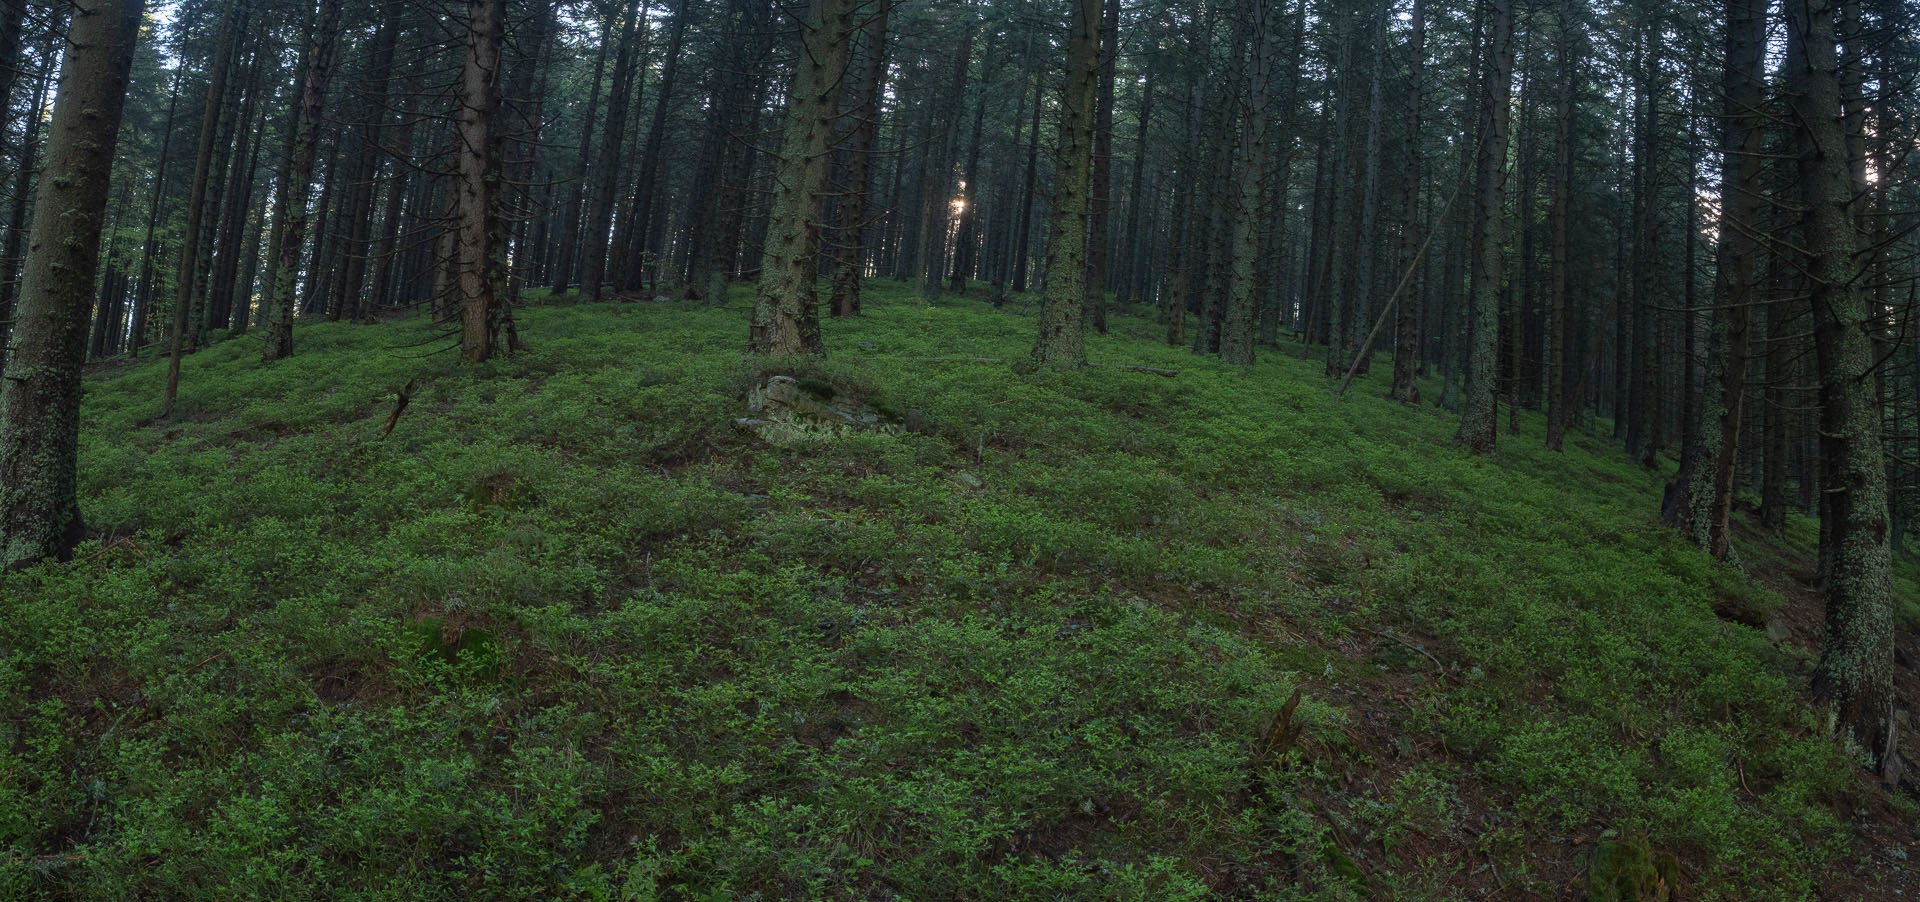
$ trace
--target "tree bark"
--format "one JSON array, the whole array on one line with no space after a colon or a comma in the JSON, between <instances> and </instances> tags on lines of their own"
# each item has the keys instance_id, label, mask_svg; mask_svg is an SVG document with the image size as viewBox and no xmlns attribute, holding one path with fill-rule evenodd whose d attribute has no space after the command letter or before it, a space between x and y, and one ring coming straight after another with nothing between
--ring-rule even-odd
<instances>
[{"instance_id":1,"label":"tree bark","mask_svg":"<svg viewBox=\"0 0 1920 902\"><path fill-rule=\"evenodd\" d=\"M774 190L750 330L749 352L767 355L824 354L817 308L817 281L821 198L825 185L838 88L848 63L856 6L855 0L813 0L803 29L802 46L789 99L781 151L774 174Z\"/></svg>"},{"instance_id":2,"label":"tree bark","mask_svg":"<svg viewBox=\"0 0 1920 902\"><path fill-rule=\"evenodd\" d=\"M82 369L113 160L144 3L140 0L84 0L74 7L51 124L44 171L22 278L13 354L0 381L0 569L18 570L49 558L66 559L85 534L76 494Z\"/></svg>"},{"instance_id":3,"label":"tree bark","mask_svg":"<svg viewBox=\"0 0 1920 902\"><path fill-rule=\"evenodd\" d=\"M1469 369L1464 393L1462 419L1456 438L1473 451L1484 453L1494 450L1497 433L1495 397L1499 348L1499 288L1504 275L1503 216L1513 60L1513 27L1512 0L1490 0L1489 32L1482 103L1475 224L1478 239L1471 276Z\"/></svg>"},{"instance_id":4,"label":"tree bark","mask_svg":"<svg viewBox=\"0 0 1920 902\"><path fill-rule=\"evenodd\" d=\"M280 242L273 252L278 260L266 305L266 334L263 350L263 362L272 362L290 357L293 351L292 330L295 307L295 288L299 273L308 215L307 204L318 145L320 122L329 81L333 67L342 0L322 0L307 54L299 118L295 128L291 161L279 200Z\"/></svg>"},{"instance_id":5,"label":"tree bark","mask_svg":"<svg viewBox=\"0 0 1920 902\"><path fill-rule=\"evenodd\" d=\"M1893 676L1893 622L1886 473L1881 438L1881 413L1872 373L1875 362L1873 330L1878 324L1857 281L1861 269L1856 221L1850 208L1855 193L1835 34L1835 6L1832 0L1787 0L1789 44L1787 70L1792 117L1804 142L1797 165L1803 210L1801 242L1807 251L1821 407L1820 444L1823 489L1820 569L1826 612L1826 643L1813 680L1814 697L1828 707L1833 729L1869 758L1883 779L1897 780L1899 769Z\"/></svg>"},{"instance_id":6,"label":"tree bark","mask_svg":"<svg viewBox=\"0 0 1920 902\"><path fill-rule=\"evenodd\" d=\"M466 51L459 90L457 183L455 188L457 231L455 277L459 300L462 361L471 364L484 362L492 355L500 310L496 308L505 274L504 246L498 202L500 175L494 120L499 104L499 71L501 55L502 0L468 0Z\"/></svg>"},{"instance_id":7,"label":"tree bark","mask_svg":"<svg viewBox=\"0 0 1920 902\"><path fill-rule=\"evenodd\" d=\"M1108 273L1108 253L1112 200L1112 157L1116 70L1119 51L1118 39L1120 2L1106 2L1102 27L1102 45L1097 85L1092 161L1089 222L1088 227L1085 320L1098 333L1107 334L1106 286Z\"/></svg>"},{"instance_id":8,"label":"tree bark","mask_svg":"<svg viewBox=\"0 0 1920 902\"><path fill-rule=\"evenodd\" d=\"M1223 362L1247 366L1254 363L1258 321L1256 267L1259 244L1259 226L1263 219L1262 187L1269 164L1270 120L1270 91L1277 59L1278 34L1276 24L1280 14L1265 0L1251 0L1245 10L1251 47L1246 71L1241 126L1236 153L1237 182L1228 198L1230 225L1228 289L1219 355Z\"/></svg>"},{"instance_id":9,"label":"tree bark","mask_svg":"<svg viewBox=\"0 0 1920 902\"><path fill-rule=\"evenodd\" d=\"M1767 119L1765 54L1767 0L1727 0L1723 85L1721 218L1719 225L1718 295L1725 311L1721 314L1726 337L1718 388L1720 400L1720 444L1712 469L1707 549L1716 559L1725 560L1731 555L1730 532L1736 468L1745 403L1752 314L1758 280L1759 240L1765 201L1761 194Z\"/></svg>"},{"instance_id":10,"label":"tree bark","mask_svg":"<svg viewBox=\"0 0 1920 902\"><path fill-rule=\"evenodd\" d=\"M885 90L888 69L887 24L893 0L878 0L878 7L866 26L868 41L868 63L849 147L847 196L843 205L839 236L841 261L835 272L830 299L832 315L840 317L859 314L865 263L864 241L873 155L879 130L880 99Z\"/></svg>"},{"instance_id":11,"label":"tree bark","mask_svg":"<svg viewBox=\"0 0 1920 902\"><path fill-rule=\"evenodd\" d=\"M1083 326L1090 184L1096 82L1098 78L1102 0L1077 0L1068 46L1066 79L1063 88L1052 214L1050 222L1046 290L1033 356L1045 367L1075 368L1086 363Z\"/></svg>"}]
</instances>

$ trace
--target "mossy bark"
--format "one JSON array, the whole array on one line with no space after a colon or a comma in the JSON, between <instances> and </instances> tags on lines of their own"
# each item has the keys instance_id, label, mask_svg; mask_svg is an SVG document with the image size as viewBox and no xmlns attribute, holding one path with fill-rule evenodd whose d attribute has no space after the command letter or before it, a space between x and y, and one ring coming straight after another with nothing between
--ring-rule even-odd
<instances>
[{"instance_id":1,"label":"mossy bark","mask_svg":"<svg viewBox=\"0 0 1920 902\"><path fill-rule=\"evenodd\" d=\"M1101 0L1078 0L1068 47L1068 63L1062 98L1053 210L1050 225L1044 301L1033 357L1044 365L1063 369L1085 364L1084 317L1089 204L1091 189L1091 156L1100 47Z\"/></svg>"},{"instance_id":2,"label":"mossy bark","mask_svg":"<svg viewBox=\"0 0 1920 902\"><path fill-rule=\"evenodd\" d=\"M1893 683L1893 628L1886 471L1881 438L1881 413L1873 369L1876 361L1872 330L1879 325L1860 286L1859 239L1850 205L1855 197L1836 43L1836 5L1830 0L1789 0L1789 93L1793 119L1803 139L1798 168L1803 213L1801 242L1807 252L1821 408L1820 441L1823 492L1820 554L1826 617L1825 647L1813 680L1815 697L1829 706L1835 731L1864 752L1884 775L1897 768Z\"/></svg>"},{"instance_id":3,"label":"mossy bark","mask_svg":"<svg viewBox=\"0 0 1920 902\"><path fill-rule=\"evenodd\" d=\"M82 369L114 154L144 2L140 0L85 0L74 9L21 284L14 334L15 349L0 380L0 569L18 569L48 558L65 558L83 536L76 482Z\"/></svg>"},{"instance_id":4,"label":"mossy bark","mask_svg":"<svg viewBox=\"0 0 1920 902\"><path fill-rule=\"evenodd\" d=\"M813 0L803 31L803 48L795 71L780 155L774 175L774 192L750 329L749 351L771 355L824 354L817 307L816 282L819 252L821 200L826 184L830 140L840 83L847 67L856 6L853 0Z\"/></svg>"}]
</instances>

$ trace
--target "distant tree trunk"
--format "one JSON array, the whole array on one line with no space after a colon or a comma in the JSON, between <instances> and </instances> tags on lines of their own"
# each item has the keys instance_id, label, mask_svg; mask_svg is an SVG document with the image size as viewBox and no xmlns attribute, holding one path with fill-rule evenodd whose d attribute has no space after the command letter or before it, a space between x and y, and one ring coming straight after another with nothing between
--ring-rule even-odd
<instances>
[{"instance_id":1,"label":"distant tree trunk","mask_svg":"<svg viewBox=\"0 0 1920 902\"><path fill-rule=\"evenodd\" d=\"M295 290L305 238L308 199L316 155L324 102L331 73L341 10L341 0L322 0L308 50L299 119L295 127L291 163L279 202L281 208L276 214L281 241L273 251L278 260L266 305L266 334L262 359L268 363L292 356L292 328L295 309Z\"/></svg>"},{"instance_id":2,"label":"distant tree trunk","mask_svg":"<svg viewBox=\"0 0 1920 902\"><path fill-rule=\"evenodd\" d=\"M1108 252L1112 199L1112 153L1120 3L1113 0L1105 5L1102 29L1102 45L1096 93L1096 108L1093 138L1090 207L1088 230L1085 319L1099 334L1107 334L1106 288L1108 265Z\"/></svg>"},{"instance_id":3,"label":"distant tree trunk","mask_svg":"<svg viewBox=\"0 0 1920 902\"><path fill-rule=\"evenodd\" d=\"M1554 119L1554 170L1551 178L1549 296L1547 339L1550 345L1548 371L1546 448L1557 453L1563 451L1564 437L1571 421L1571 407L1580 402L1569 390L1570 379L1568 345L1574 332L1569 324L1568 305L1571 286L1569 246L1573 129L1577 94L1578 66L1575 56L1578 38L1574 12L1580 0L1562 0L1559 13L1558 80Z\"/></svg>"},{"instance_id":4,"label":"distant tree trunk","mask_svg":"<svg viewBox=\"0 0 1920 902\"><path fill-rule=\"evenodd\" d=\"M635 237L628 254L624 284L633 287L657 277L658 265L656 259L660 237L654 227L656 206L664 206L658 199L664 145L669 125L668 115L674 92L688 16L688 0L678 0L669 31L668 44L662 64L662 79L658 89L647 139L642 154L636 189Z\"/></svg>"},{"instance_id":5,"label":"distant tree trunk","mask_svg":"<svg viewBox=\"0 0 1920 902\"><path fill-rule=\"evenodd\" d=\"M240 329L244 330L247 314L245 297L236 297L241 255L248 224L258 160L259 138L264 135L267 117L264 111L255 119L263 87L261 55L256 52L248 67L248 83L243 94L234 154L234 169L229 175L222 204L222 226L216 246L217 260L212 273L208 306L211 313L210 325L222 329L234 329L237 309Z\"/></svg>"},{"instance_id":6,"label":"distant tree trunk","mask_svg":"<svg viewBox=\"0 0 1920 902\"><path fill-rule=\"evenodd\" d=\"M172 324L169 335L169 362L160 414L162 418L171 416L177 394L181 360L185 351L186 335L191 327L190 314L200 256L203 216L209 204L209 184L220 116L233 55L236 49L244 15L238 2L227 2L223 9L217 32L219 37L208 67L209 82L197 144L193 178L187 199L187 214L179 266L176 272L176 286Z\"/></svg>"},{"instance_id":7,"label":"distant tree trunk","mask_svg":"<svg viewBox=\"0 0 1920 902\"><path fill-rule=\"evenodd\" d=\"M13 194L4 249L0 247L0 366L5 364L11 343L7 338L13 318L12 313L20 284L17 277L22 264L22 251L38 165L36 161L41 142L40 131L45 116L52 79L53 56L50 47L47 60L39 78L26 123L19 168L15 175Z\"/></svg>"},{"instance_id":8,"label":"distant tree trunk","mask_svg":"<svg viewBox=\"0 0 1920 902\"><path fill-rule=\"evenodd\" d=\"M1767 122L1765 53L1767 0L1726 0L1725 66L1723 80L1721 217L1718 232L1721 315L1726 338L1720 370L1720 447L1713 463L1707 551L1720 560L1729 559L1732 509L1737 458L1744 415L1750 339L1751 310L1756 294L1764 197L1760 196Z\"/></svg>"},{"instance_id":9,"label":"distant tree trunk","mask_svg":"<svg viewBox=\"0 0 1920 902\"><path fill-rule=\"evenodd\" d=\"M1401 258L1406 266L1418 266L1420 240L1417 236L1424 155L1421 145L1421 121L1424 85L1425 45L1425 0L1413 0L1410 22L1406 136L1407 174L1408 184L1403 215L1405 231L1402 242ZM1418 403L1420 395L1416 381L1419 359L1421 310L1419 290L1409 290L1399 299L1396 313L1394 371L1388 398L1408 404Z\"/></svg>"},{"instance_id":10,"label":"distant tree trunk","mask_svg":"<svg viewBox=\"0 0 1920 902\"><path fill-rule=\"evenodd\" d=\"M12 124L11 119L13 112L11 101L15 85L25 70L18 64L24 62L23 45L24 28L27 18L27 0L0 0L0 60L9 61L4 65L0 65L0 159L4 159Z\"/></svg>"},{"instance_id":11,"label":"distant tree trunk","mask_svg":"<svg viewBox=\"0 0 1920 902\"><path fill-rule=\"evenodd\" d=\"M923 299L937 298L946 280L947 239L954 195L954 167L959 127L955 121L962 111L977 24L969 19L954 64L948 89L940 95L937 102L928 105L928 121L938 140L928 144L921 193L921 233L917 245L921 257L919 293Z\"/></svg>"},{"instance_id":12,"label":"distant tree trunk","mask_svg":"<svg viewBox=\"0 0 1920 902\"><path fill-rule=\"evenodd\" d=\"M1123 240L1126 256L1124 267L1123 302L1130 305L1144 302L1150 293L1148 286L1149 271L1145 261L1147 236L1142 228L1144 212L1147 205L1146 179L1149 130L1153 108L1153 68L1148 66L1141 92L1126 224Z\"/></svg>"},{"instance_id":13,"label":"distant tree trunk","mask_svg":"<svg viewBox=\"0 0 1920 902\"><path fill-rule=\"evenodd\" d=\"M978 206L983 193L977 186L986 103L986 95L984 90L976 101L968 153L958 197L960 207L948 287L955 294L965 290L968 279L974 276L979 225Z\"/></svg>"},{"instance_id":14,"label":"distant tree trunk","mask_svg":"<svg viewBox=\"0 0 1920 902\"><path fill-rule=\"evenodd\" d=\"M499 102L502 16L502 0L468 0L466 50L459 90L456 214L458 232L455 265L461 325L461 359L469 364L485 362L493 353L500 309L496 307L506 275L504 237L498 206L500 172L494 121Z\"/></svg>"},{"instance_id":15,"label":"distant tree trunk","mask_svg":"<svg viewBox=\"0 0 1920 902\"><path fill-rule=\"evenodd\" d=\"M82 371L113 160L144 3L140 0L83 0L74 8L50 130L45 166L19 293L19 307L13 338L15 350L0 381L0 569L17 571L48 558L66 559L85 535L76 493Z\"/></svg>"},{"instance_id":16,"label":"distant tree trunk","mask_svg":"<svg viewBox=\"0 0 1920 902\"><path fill-rule=\"evenodd\" d=\"M1469 373L1464 395L1462 420L1456 437L1472 451L1487 453L1493 450L1497 434L1495 395L1499 346L1499 291L1504 272L1503 217L1513 61L1513 27L1512 0L1489 0L1490 21L1482 104L1475 223L1478 239L1471 280Z\"/></svg>"},{"instance_id":17,"label":"distant tree trunk","mask_svg":"<svg viewBox=\"0 0 1920 902\"><path fill-rule=\"evenodd\" d=\"M1020 212L1014 245L1014 266L1010 289L1015 292L1026 292L1028 285L1031 225L1036 185L1037 162L1040 141L1039 130L1043 79L1036 74L1034 82L1034 97L1028 131L1029 139Z\"/></svg>"},{"instance_id":18,"label":"distant tree trunk","mask_svg":"<svg viewBox=\"0 0 1920 902\"><path fill-rule=\"evenodd\" d=\"M1872 372L1876 362L1872 332L1878 323L1858 282L1861 270L1856 224L1850 206L1855 195L1835 33L1835 6L1831 0L1787 0L1789 43L1787 70L1792 117L1804 141L1797 171L1803 212L1801 242L1807 252L1821 400L1820 446L1823 484L1820 568L1826 611L1826 643L1813 680L1814 696L1832 712L1835 730L1868 756L1881 777L1896 783L1900 769L1893 680L1893 600L1890 580L1889 517L1879 403Z\"/></svg>"},{"instance_id":19,"label":"distant tree trunk","mask_svg":"<svg viewBox=\"0 0 1920 902\"><path fill-rule=\"evenodd\" d=\"M769 355L824 354L817 309L817 285L821 198L826 182L828 157L839 85L847 67L856 6L855 0L813 0L802 33L802 49L789 99L781 151L774 175L774 191L750 331L749 352Z\"/></svg>"},{"instance_id":20,"label":"distant tree trunk","mask_svg":"<svg viewBox=\"0 0 1920 902\"><path fill-rule=\"evenodd\" d=\"M835 272L830 301L833 316L841 317L859 314L865 263L864 241L873 155L879 130L880 100L885 90L888 69L887 26L892 0L878 0L878 6L866 26L868 46L868 64L860 94L860 102L853 113L855 121L848 150L847 198L841 208L842 217L838 234L840 263Z\"/></svg>"},{"instance_id":21,"label":"distant tree trunk","mask_svg":"<svg viewBox=\"0 0 1920 902\"><path fill-rule=\"evenodd\" d=\"M1069 368L1085 364L1083 312L1085 300L1086 252L1096 85L1099 63L1102 0L1077 0L1069 39L1066 78L1063 88L1053 202L1049 238L1045 299L1033 355L1044 367Z\"/></svg>"},{"instance_id":22,"label":"distant tree trunk","mask_svg":"<svg viewBox=\"0 0 1920 902\"><path fill-rule=\"evenodd\" d=\"M560 242L556 254L551 294L557 297L569 289L576 265L585 187L590 168L595 121L599 111L599 99L608 47L614 42L603 39L596 50L593 74L587 105L582 109L583 129L579 155L570 182L568 200L563 213ZM603 35L610 37L618 22L610 13L602 28Z\"/></svg>"},{"instance_id":23,"label":"distant tree trunk","mask_svg":"<svg viewBox=\"0 0 1920 902\"><path fill-rule=\"evenodd\" d=\"M1230 229L1228 288L1219 354L1223 362L1248 366L1254 362L1258 323L1256 261L1259 249L1259 225L1263 221L1262 184L1269 165L1270 91L1277 59L1277 11L1265 0L1249 0L1244 11L1251 46L1242 101L1243 121L1236 150L1237 183L1228 198Z\"/></svg>"},{"instance_id":24,"label":"distant tree trunk","mask_svg":"<svg viewBox=\"0 0 1920 902\"><path fill-rule=\"evenodd\" d=\"M646 15L651 3L644 8L630 0L625 13L608 99L607 121L597 162L590 170L591 196L579 252L583 253L581 293L586 301L598 301L606 279L607 254L620 174L621 150L625 135L636 67L637 36L644 32Z\"/></svg>"},{"instance_id":25,"label":"distant tree trunk","mask_svg":"<svg viewBox=\"0 0 1920 902\"><path fill-rule=\"evenodd\" d=\"M1661 152L1659 112L1660 85L1655 83L1658 78L1661 40L1652 21L1643 25L1634 73L1637 82L1633 236L1631 287L1631 315L1632 345L1621 345L1622 360L1629 360L1627 451L1646 467L1655 467L1659 450L1659 339L1653 294L1659 244L1659 185L1657 160Z\"/></svg>"},{"instance_id":26,"label":"distant tree trunk","mask_svg":"<svg viewBox=\"0 0 1920 902\"><path fill-rule=\"evenodd\" d=\"M184 73L183 68L176 71L169 97L168 110L163 128L161 148L153 175L153 185L142 248L141 272L139 286L135 291L134 304L127 343L129 356L137 357L144 346L147 318L158 273L155 263L160 252L156 232L159 223L160 205L165 192L179 90Z\"/></svg>"},{"instance_id":27,"label":"distant tree trunk","mask_svg":"<svg viewBox=\"0 0 1920 902\"><path fill-rule=\"evenodd\" d=\"M1385 112L1383 89L1386 77L1386 39L1388 15L1384 10L1371 25L1373 32L1368 110L1364 143L1360 146L1365 158L1360 170L1361 188L1352 292L1354 302L1349 324L1351 345L1359 364L1358 374L1371 372L1372 350L1366 346L1368 333L1375 321L1374 304L1378 269L1382 140ZM1348 360L1339 360L1341 371L1348 365Z\"/></svg>"}]
</instances>

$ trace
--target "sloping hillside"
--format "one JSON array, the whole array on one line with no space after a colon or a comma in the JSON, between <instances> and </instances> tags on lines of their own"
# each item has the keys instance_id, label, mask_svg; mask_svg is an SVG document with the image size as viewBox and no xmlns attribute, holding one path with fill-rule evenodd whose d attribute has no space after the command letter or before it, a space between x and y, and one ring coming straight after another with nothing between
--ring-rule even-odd
<instances>
[{"instance_id":1,"label":"sloping hillside","mask_svg":"<svg viewBox=\"0 0 1920 902\"><path fill-rule=\"evenodd\" d=\"M94 537L76 560L0 580L0 895L9 898L905 898L1268 899L1633 898L1628 883L1680 882L1691 899L1911 898L1914 807L1866 787L1799 697L1818 622L1765 584L1802 568L1810 527L1743 549L1764 580L1713 565L1655 522L1660 480L1584 434L1561 456L1542 451L1537 417L1488 460L1455 449L1450 414L1389 404L1366 379L1342 402L1295 347L1242 372L1158 344L1150 318L1126 315L1090 351L1103 366L1064 376L1021 372L1033 319L961 298L926 307L876 282L867 317L827 324L831 358L800 373L757 372L743 358L744 310L664 303L537 307L520 312L528 352L463 368L426 323L302 326L296 358L262 369L254 338L232 339L188 359L178 416L152 423L163 369L150 363L103 369L88 386L82 500ZM744 401L776 374L807 403L868 425L789 428ZM389 437L381 430L407 382L416 390Z\"/></svg>"}]
</instances>

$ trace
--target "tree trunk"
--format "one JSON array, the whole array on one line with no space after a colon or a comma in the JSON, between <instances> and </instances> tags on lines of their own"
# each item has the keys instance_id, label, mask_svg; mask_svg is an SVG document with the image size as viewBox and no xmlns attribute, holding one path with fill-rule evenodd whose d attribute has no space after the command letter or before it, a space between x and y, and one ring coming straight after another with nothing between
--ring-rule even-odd
<instances>
[{"instance_id":1,"label":"tree trunk","mask_svg":"<svg viewBox=\"0 0 1920 902\"><path fill-rule=\"evenodd\" d=\"M659 174L663 163L663 149L668 127L668 114L678 74L678 64L688 20L688 0L679 0L674 13L650 127L642 155L636 194L637 198L633 241L628 254L624 284L632 288L657 277L659 236L654 228L656 206L660 206Z\"/></svg>"},{"instance_id":2,"label":"tree trunk","mask_svg":"<svg viewBox=\"0 0 1920 902\"><path fill-rule=\"evenodd\" d=\"M1554 171L1551 178L1549 297L1547 337L1549 344L1546 446L1552 452L1563 452L1564 438L1571 419L1570 406L1580 403L1569 391L1570 378L1568 344L1574 334L1569 322L1569 297L1572 281L1568 259L1574 123L1579 68L1575 55L1579 39L1575 17L1576 6L1585 0L1563 0L1560 7L1558 95L1555 102L1554 131Z\"/></svg>"},{"instance_id":3,"label":"tree trunk","mask_svg":"<svg viewBox=\"0 0 1920 902\"><path fill-rule=\"evenodd\" d=\"M209 183L219 120L232 60L246 14L236 0L229 0L223 9L218 29L219 38L208 68L209 81L198 138L193 178L187 199L187 214L179 266L176 273L176 287L169 341L169 362L160 413L161 418L171 417L177 395L181 361L186 349L186 335L191 327L190 314L200 256L203 217L208 204Z\"/></svg>"},{"instance_id":4,"label":"tree trunk","mask_svg":"<svg viewBox=\"0 0 1920 902\"><path fill-rule=\"evenodd\" d=\"M1108 252L1112 199L1112 153L1120 3L1114 0L1106 3L1102 28L1102 47L1096 91L1096 108L1093 138L1090 205L1087 246L1085 320L1098 333L1107 334L1106 288L1108 265Z\"/></svg>"},{"instance_id":5,"label":"tree trunk","mask_svg":"<svg viewBox=\"0 0 1920 902\"><path fill-rule=\"evenodd\" d=\"M0 384L0 570L21 569L48 558L66 559L85 534L76 494L82 369L113 160L144 0L84 0L74 9L50 129L45 166L21 283L13 353Z\"/></svg>"},{"instance_id":6,"label":"tree trunk","mask_svg":"<svg viewBox=\"0 0 1920 902\"><path fill-rule=\"evenodd\" d=\"M1469 371L1464 393L1462 420L1456 437L1471 450L1485 454L1494 448L1497 432L1495 394L1499 348L1498 293L1503 276L1503 215L1513 61L1513 27L1512 0L1490 0L1490 19L1481 115L1475 224L1478 238L1471 279Z\"/></svg>"},{"instance_id":7,"label":"tree trunk","mask_svg":"<svg viewBox=\"0 0 1920 902\"><path fill-rule=\"evenodd\" d=\"M1721 217L1719 227L1718 296L1725 309L1721 316L1726 337L1718 387L1720 444L1712 468L1707 551L1722 561L1731 555L1730 537L1736 466L1745 406L1752 308L1755 301L1764 198L1760 196L1767 122L1765 53L1767 0L1727 0L1723 88Z\"/></svg>"},{"instance_id":8,"label":"tree trunk","mask_svg":"<svg viewBox=\"0 0 1920 902\"><path fill-rule=\"evenodd\" d=\"M821 197L825 187L838 90L848 62L856 6L855 0L813 0L802 34L802 50L789 99L781 151L774 174L774 190L750 330L749 352L769 355L824 354L817 308L817 281Z\"/></svg>"},{"instance_id":9,"label":"tree trunk","mask_svg":"<svg viewBox=\"0 0 1920 902\"><path fill-rule=\"evenodd\" d=\"M635 73L638 36L644 33L646 16L650 9L650 3L644 7L629 1L624 17L608 99L608 115L598 159L589 172L591 195L581 243L581 293L584 301L598 301L606 278L607 253L620 174L620 154L625 135Z\"/></svg>"},{"instance_id":10,"label":"tree trunk","mask_svg":"<svg viewBox=\"0 0 1920 902\"><path fill-rule=\"evenodd\" d=\"M295 309L295 290L305 238L307 209L324 102L331 73L341 11L341 0L322 0L308 50L302 91L300 112L293 139L293 150L276 217L281 224L279 245L272 250L277 258L273 281L265 304L266 334L263 350L263 362L282 360L292 355L292 328Z\"/></svg>"},{"instance_id":11,"label":"tree trunk","mask_svg":"<svg viewBox=\"0 0 1920 902\"><path fill-rule=\"evenodd\" d=\"M858 314L865 266L865 236L873 154L879 130L880 99L885 90L888 69L887 24L893 0L878 0L878 7L866 26L868 45L868 62L848 151L847 191L838 232L840 264L835 272L830 299L832 315L841 317Z\"/></svg>"},{"instance_id":12,"label":"tree trunk","mask_svg":"<svg viewBox=\"0 0 1920 902\"><path fill-rule=\"evenodd\" d=\"M1882 778L1897 782L1899 770L1893 677L1893 599L1891 590L1887 488L1878 399L1872 375L1875 359L1872 330L1879 324L1857 282L1861 268L1855 219L1849 207L1855 194L1835 38L1835 7L1832 0L1787 0L1789 42L1787 70L1792 117L1803 140L1797 171L1803 212L1801 242L1807 252L1821 403L1820 442L1823 488L1821 550L1822 593L1826 604L1826 643L1813 680L1814 697L1829 708L1834 730L1867 755Z\"/></svg>"},{"instance_id":13,"label":"tree trunk","mask_svg":"<svg viewBox=\"0 0 1920 902\"><path fill-rule=\"evenodd\" d=\"M1241 365L1254 363L1258 321L1256 267L1263 210L1261 186L1269 164L1270 120L1270 93L1277 57L1279 11L1265 0L1250 0L1245 10L1251 47L1244 88L1243 117L1236 153L1237 181L1229 197L1230 234L1228 288L1219 355L1223 362Z\"/></svg>"},{"instance_id":14,"label":"tree trunk","mask_svg":"<svg viewBox=\"0 0 1920 902\"><path fill-rule=\"evenodd\" d=\"M1067 76L1063 87L1053 203L1049 235L1046 291L1033 355L1044 367L1067 368L1085 365L1083 319L1085 292L1087 237L1095 97L1099 65L1102 0L1077 0L1068 46Z\"/></svg>"},{"instance_id":15,"label":"tree trunk","mask_svg":"<svg viewBox=\"0 0 1920 902\"><path fill-rule=\"evenodd\" d=\"M1413 0L1410 19L1409 62L1406 135L1408 188L1403 215L1404 227L1401 258L1406 266L1418 266L1419 240L1415 238L1418 223L1424 159L1421 144L1421 123L1424 82L1425 48L1425 0ZM1419 290L1408 290L1400 300L1396 315L1394 367L1392 382L1387 397L1406 404L1418 403L1420 395L1416 380L1419 360L1421 308Z\"/></svg>"},{"instance_id":16,"label":"tree trunk","mask_svg":"<svg viewBox=\"0 0 1920 902\"><path fill-rule=\"evenodd\" d=\"M1028 284L1032 214L1034 204L1038 154L1040 142L1039 130L1043 80L1037 73L1034 82L1034 97L1028 130L1029 140L1020 212L1014 245L1014 265L1010 289L1015 292L1026 292Z\"/></svg>"},{"instance_id":17,"label":"tree trunk","mask_svg":"<svg viewBox=\"0 0 1920 902\"><path fill-rule=\"evenodd\" d=\"M498 315L497 297L505 277L505 250L498 206L500 171L493 123L499 103L499 75L502 22L502 0L468 0L468 19L465 56L459 90L457 185L455 190L457 230L455 273L460 315L461 359L470 364L484 362L493 354Z\"/></svg>"}]
</instances>

